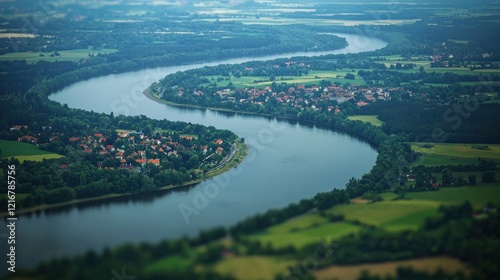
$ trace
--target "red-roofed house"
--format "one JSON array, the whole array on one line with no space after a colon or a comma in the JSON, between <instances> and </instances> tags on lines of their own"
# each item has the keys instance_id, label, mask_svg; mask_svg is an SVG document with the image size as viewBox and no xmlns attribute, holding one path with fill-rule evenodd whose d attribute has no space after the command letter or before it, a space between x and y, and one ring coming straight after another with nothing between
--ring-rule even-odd
<instances>
[{"instance_id":1,"label":"red-roofed house","mask_svg":"<svg viewBox=\"0 0 500 280\"><path fill-rule=\"evenodd\" d=\"M160 159L152 159L148 160L148 163L151 163L157 166L161 165L160 164Z\"/></svg>"}]
</instances>

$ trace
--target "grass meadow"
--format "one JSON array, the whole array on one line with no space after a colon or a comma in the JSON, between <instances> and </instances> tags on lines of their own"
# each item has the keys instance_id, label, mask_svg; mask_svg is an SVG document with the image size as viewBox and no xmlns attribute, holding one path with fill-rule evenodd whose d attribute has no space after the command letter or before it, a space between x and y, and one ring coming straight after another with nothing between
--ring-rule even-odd
<instances>
[{"instance_id":1,"label":"grass meadow","mask_svg":"<svg viewBox=\"0 0 500 280\"><path fill-rule=\"evenodd\" d=\"M58 154L52 153L47 151L39 150L35 145L21 142L15 141L0 140L0 147L1 151L0 158L9 158L13 157L17 158L21 162L26 160L35 161L41 161L44 159L60 158L64 156Z\"/></svg>"},{"instance_id":2,"label":"grass meadow","mask_svg":"<svg viewBox=\"0 0 500 280\"><path fill-rule=\"evenodd\" d=\"M46 61L50 62L61 61L80 61L80 59L84 59L89 57L89 54L97 55L98 53L105 54L117 52L119 50L113 49L92 50L90 49L75 49L73 50L69 50L57 51L61 56L55 56L51 57L49 52L24 52L8 53L0 56L0 61L26 60L27 64L36 63L39 61Z\"/></svg>"},{"instance_id":3,"label":"grass meadow","mask_svg":"<svg viewBox=\"0 0 500 280\"><path fill-rule=\"evenodd\" d=\"M379 118L375 115L355 115L351 116L348 116L347 119L350 120L356 121L357 120L364 122L366 122L378 127L382 126L384 122L378 119Z\"/></svg>"},{"instance_id":4,"label":"grass meadow","mask_svg":"<svg viewBox=\"0 0 500 280\"><path fill-rule=\"evenodd\" d=\"M500 162L500 144L475 144L435 143L428 143L414 142L410 144L413 151L423 154L412 164L415 166L421 165L428 166L448 165L471 164L477 164L478 158L492 160Z\"/></svg>"}]
</instances>

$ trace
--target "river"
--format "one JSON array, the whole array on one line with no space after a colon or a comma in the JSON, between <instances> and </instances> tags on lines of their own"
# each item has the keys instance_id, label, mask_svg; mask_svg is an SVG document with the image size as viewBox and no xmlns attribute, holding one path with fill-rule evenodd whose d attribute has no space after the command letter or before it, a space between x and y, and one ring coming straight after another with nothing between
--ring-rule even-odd
<instances>
[{"instance_id":1,"label":"river","mask_svg":"<svg viewBox=\"0 0 500 280\"><path fill-rule=\"evenodd\" d=\"M119 198L83 204L21 216L17 223L16 249L17 267L32 267L41 261L46 261L53 257L70 256L83 253L91 249L99 252L105 247L111 247L128 242L154 242L164 239L195 235L201 230L223 225L229 226L244 218L274 208L279 208L335 187L342 188L350 177L359 177L370 170L374 163L377 155L376 151L366 143L348 135L315 127L263 117L167 106L148 99L142 94L143 90L169 73L224 63L239 63L252 60L266 60L284 57L363 52L382 48L387 44L379 39L364 36L339 34L347 39L349 46L337 51L314 53L299 53L236 59L215 62L151 69L96 78L74 84L50 96L51 100L66 104L70 107L116 114L145 115L151 118L175 120L214 126L223 129L229 129L245 139L249 147L249 155L238 167L224 174L191 187L158 193Z\"/></svg>"}]
</instances>

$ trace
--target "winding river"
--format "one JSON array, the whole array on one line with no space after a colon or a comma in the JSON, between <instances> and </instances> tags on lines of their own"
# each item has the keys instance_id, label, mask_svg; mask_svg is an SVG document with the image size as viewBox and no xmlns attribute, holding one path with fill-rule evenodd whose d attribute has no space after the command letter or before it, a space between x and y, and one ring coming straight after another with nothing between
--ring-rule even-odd
<instances>
[{"instance_id":1,"label":"winding river","mask_svg":"<svg viewBox=\"0 0 500 280\"><path fill-rule=\"evenodd\" d=\"M175 120L214 126L218 128L229 129L245 139L249 147L249 155L238 167L224 174L191 187L145 195L140 195L77 205L20 216L17 225L17 267L30 267L54 257L72 256L92 249L99 252L104 248L128 242L154 242L164 239L195 235L201 230L223 225L229 226L246 217L274 208L279 208L337 186L342 188L350 177L359 177L370 170L376 159L377 152L366 143L348 135L315 127L256 116L223 113L214 111L173 107L157 103L146 98L142 93L149 85L168 74L189 69L225 63L239 63L252 60L265 60L284 57L363 52L382 48L387 44L379 39L363 36L338 34L348 40L348 47L335 51L316 53L297 53L258 57L234 59L216 62L151 69L96 78L74 84L50 96L51 100L68 104L69 107L108 113L136 115L145 115L152 118Z\"/></svg>"}]
</instances>

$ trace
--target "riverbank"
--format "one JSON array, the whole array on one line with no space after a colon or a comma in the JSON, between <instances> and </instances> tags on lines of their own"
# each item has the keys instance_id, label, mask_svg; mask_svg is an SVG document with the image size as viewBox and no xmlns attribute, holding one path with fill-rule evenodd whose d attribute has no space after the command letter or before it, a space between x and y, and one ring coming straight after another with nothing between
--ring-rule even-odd
<instances>
[{"instance_id":1,"label":"riverbank","mask_svg":"<svg viewBox=\"0 0 500 280\"><path fill-rule=\"evenodd\" d=\"M239 111L230 109L214 107L207 107L199 105L177 103L170 101L165 100L161 98L157 95L151 92L148 87L143 93L147 98L158 103L181 108L186 108L203 109L221 112L226 112L238 114L257 116L264 117L274 118L282 120L304 123L317 126L344 132L357 137L367 142L371 145L376 149L378 148L378 144L368 137L352 130L347 129L343 127L336 126L332 126L328 124L322 123L317 123L313 121L304 120L300 120L277 116L269 114L257 113L250 112L244 111Z\"/></svg>"},{"instance_id":2,"label":"riverbank","mask_svg":"<svg viewBox=\"0 0 500 280\"><path fill-rule=\"evenodd\" d=\"M236 113L251 115L257 116L270 117L274 118L275 116L268 114L256 113L241 111L237 111L232 109L213 107L207 107L199 105L175 103L176 102L169 101L162 99L157 95L151 92L148 87L148 89L144 90L143 94L148 98L153 101L163 104L176 107L185 108L204 109L221 112Z\"/></svg>"},{"instance_id":3,"label":"riverbank","mask_svg":"<svg viewBox=\"0 0 500 280\"><path fill-rule=\"evenodd\" d=\"M248 154L248 146L241 142L235 142L236 150L233 156L221 167L216 170L207 173L198 179L189 181L179 185L170 185L159 188L153 192L163 191L166 190L187 187L197 184L222 174L233 168L235 168L245 159ZM41 211L51 209L55 209L79 204L112 199L120 197L124 197L137 195L142 193L124 193L122 194L111 194L102 196L83 199L77 199L65 202L50 204L45 204L23 209L16 210L16 215L22 215ZM0 217L8 217L8 212L0 212Z\"/></svg>"}]
</instances>

